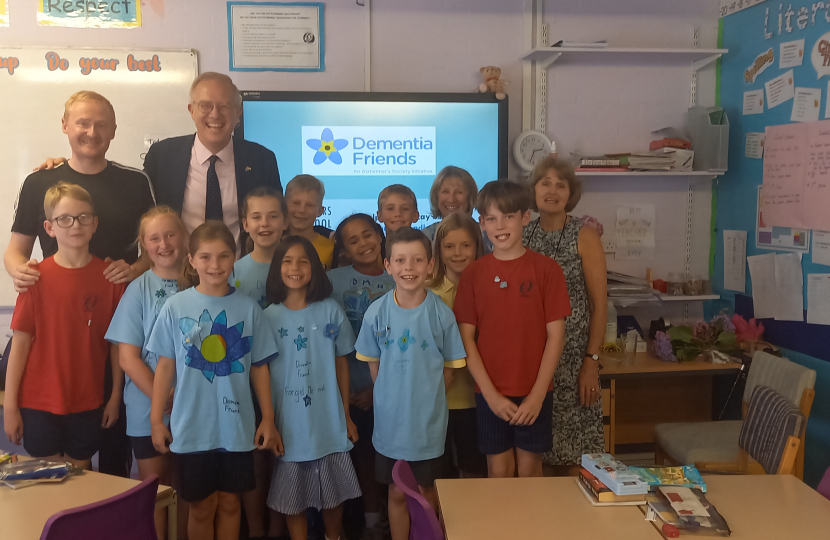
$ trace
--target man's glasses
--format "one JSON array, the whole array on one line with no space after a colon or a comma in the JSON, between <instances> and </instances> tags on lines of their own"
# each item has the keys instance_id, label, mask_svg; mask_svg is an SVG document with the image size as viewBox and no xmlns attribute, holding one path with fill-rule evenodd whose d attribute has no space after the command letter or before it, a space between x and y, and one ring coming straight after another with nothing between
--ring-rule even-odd
<instances>
[{"instance_id":1,"label":"man's glasses","mask_svg":"<svg viewBox=\"0 0 830 540\"><path fill-rule=\"evenodd\" d=\"M81 226L87 226L92 224L95 218L95 214L87 213L83 213L77 216L63 215L54 218L50 220L62 228L69 228L73 226L76 219Z\"/></svg>"},{"instance_id":2,"label":"man's glasses","mask_svg":"<svg viewBox=\"0 0 830 540\"><path fill-rule=\"evenodd\" d=\"M229 114L232 108L230 105L220 104L215 104L209 101L201 101L197 103L194 103L198 108L201 113L206 115L209 114L216 108L221 115L225 115Z\"/></svg>"}]
</instances>

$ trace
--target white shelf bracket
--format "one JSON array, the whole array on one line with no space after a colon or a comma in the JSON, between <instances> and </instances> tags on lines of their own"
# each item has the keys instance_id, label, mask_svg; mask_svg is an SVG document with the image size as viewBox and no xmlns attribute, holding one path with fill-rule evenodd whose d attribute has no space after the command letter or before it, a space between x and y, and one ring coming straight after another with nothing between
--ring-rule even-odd
<instances>
[{"instance_id":1,"label":"white shelf bracket","mask_svg":"<svg viewBox=\"0 0 830 540\"><path fill-rule=\"evenodd\" d=\"M712 63L722 56L721 54L714 54L708 57L692 62L692 68L695 72Z\"/></svg>"}]
</instances>

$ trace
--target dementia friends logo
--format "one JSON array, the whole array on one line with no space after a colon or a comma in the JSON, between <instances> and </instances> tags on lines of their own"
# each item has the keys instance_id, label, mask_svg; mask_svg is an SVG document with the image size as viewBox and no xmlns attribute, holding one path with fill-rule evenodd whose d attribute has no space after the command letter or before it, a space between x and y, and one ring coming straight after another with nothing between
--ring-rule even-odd
<instances>
[{"instance_id":1,"label":"dementia friends logo","mask_svg":"<svg viewBox=\"0 0 830 540\"><path fill-rule=\"evenodd\" d=\"M302 126L302 171L307 174L340 176L379 175L435 175L435 127L353 126Z\"/></svg>"}]
</instances>

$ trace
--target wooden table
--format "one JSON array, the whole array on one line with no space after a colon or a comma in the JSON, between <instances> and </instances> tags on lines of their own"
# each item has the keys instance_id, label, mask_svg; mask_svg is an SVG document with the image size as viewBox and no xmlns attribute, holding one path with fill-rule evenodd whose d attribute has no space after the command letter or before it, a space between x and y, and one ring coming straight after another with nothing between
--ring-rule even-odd
<instances>
[{"instance_id":1,"label":"wooden table","mask_svg":"<svg viewBox=\"0 0 830 540\"><path fill-rule=\"evenodd\" d=\"M636 506L612 507L594 507L589 504L572 477L550 478L468 479L436 480L442 518L448 540L526 539L549 538L576 539L660 540L660 536Z\"/></svg>"},{"instance_id":2,"label":"wooden table","mask_svg":"<svg viewBox=\"0 0 830 540\"><path fill-rule=\"evenodd\" d=\"M662 536L650 522L646 522L639 506L595 507L590 505L579 490L573 478L469 479L436 481L442 519L448 540L500 540L516 538L612 539L660 540ZM726 520L732 531L731 540L754 540L825 539L830 536L830 502L792 475L715 476L706 474L707 497Z\"/></svg>"},{"instance_id":3,"label":"wooden table","mask_svg":"<svg viewBox=\"0 0 830 540\"><path fill-rule=\"evenodd\" d=\"M122 493L138 485L140 481L89 471L78 474L74 474L60 483L44 483L14 490L5 486L0 486L0 537L17 540L38 540L49 517L60 511L100 501ZM176 540L176 510L177 506L176 493L171 487L159 485L156 508L168 507L168 540Z\"/></svg>"},{"instance_id":4,"label":"wooden table","mask_svg":"<svg viewBox=\"0 0 830 540\"><path fill-rule=\"evenodd\" d=\"M738 374L740 363L719 364L701 361L677 362L664 362L648 353L600 353L600 380L602 391L606 451L615 454L617 444L653 443L653 429L656 424L668 422L712 421L712 379L713 375Z\"/></svg>"},{"instance_id":5,"label":"wooden table","mask_svg":"<svg viewBox=\"0 0 830 540\"><path fill-rule=\"evenodd\" d=\"M726 520L732 532L730 540L772 540L795 539L815 540L830 537L830 501L792 475L755 475L733 476L704 475L707 486L707 498Z\"/></svg>"}]
</instances>

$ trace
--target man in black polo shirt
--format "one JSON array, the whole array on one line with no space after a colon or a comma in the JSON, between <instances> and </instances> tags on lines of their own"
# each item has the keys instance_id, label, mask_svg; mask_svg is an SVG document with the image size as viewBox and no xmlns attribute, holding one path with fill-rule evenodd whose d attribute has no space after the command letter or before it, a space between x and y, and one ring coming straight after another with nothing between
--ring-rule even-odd
<instances>
[{"instance_id":1,"label":"man in black polo shirt","mask_svg":"<svg viewBox=\"0 0 830 540\"><path fill-rule=\"evenodd\" d=\"M67 135L72 152L70 160L57 168L34 172L26 178L20 190L10 243L4 255L5 268L13 280L16 291L24 291L38 280L37 261L31 258L35 240L39 239L44 258L51 256L57 251L56 241L45 232L44 196L47 190L61 180L83 186L92 196L99 221L98 228L90 243L90 253L109 262L104 275L113 283L129 282L147 269L146 265L136 262L138 258L136 239L141 216L155 204L149 179L143 172L107 160L105 155L116 130L115 113L109 101L99 94L83 90L72 95L66 103L62 124L63 132ZM117 424L105 431L99 456L99 471L125 476L129 474L130 450L125 431L125 417L123 406Z\"/></svg>"}]
</instances>

